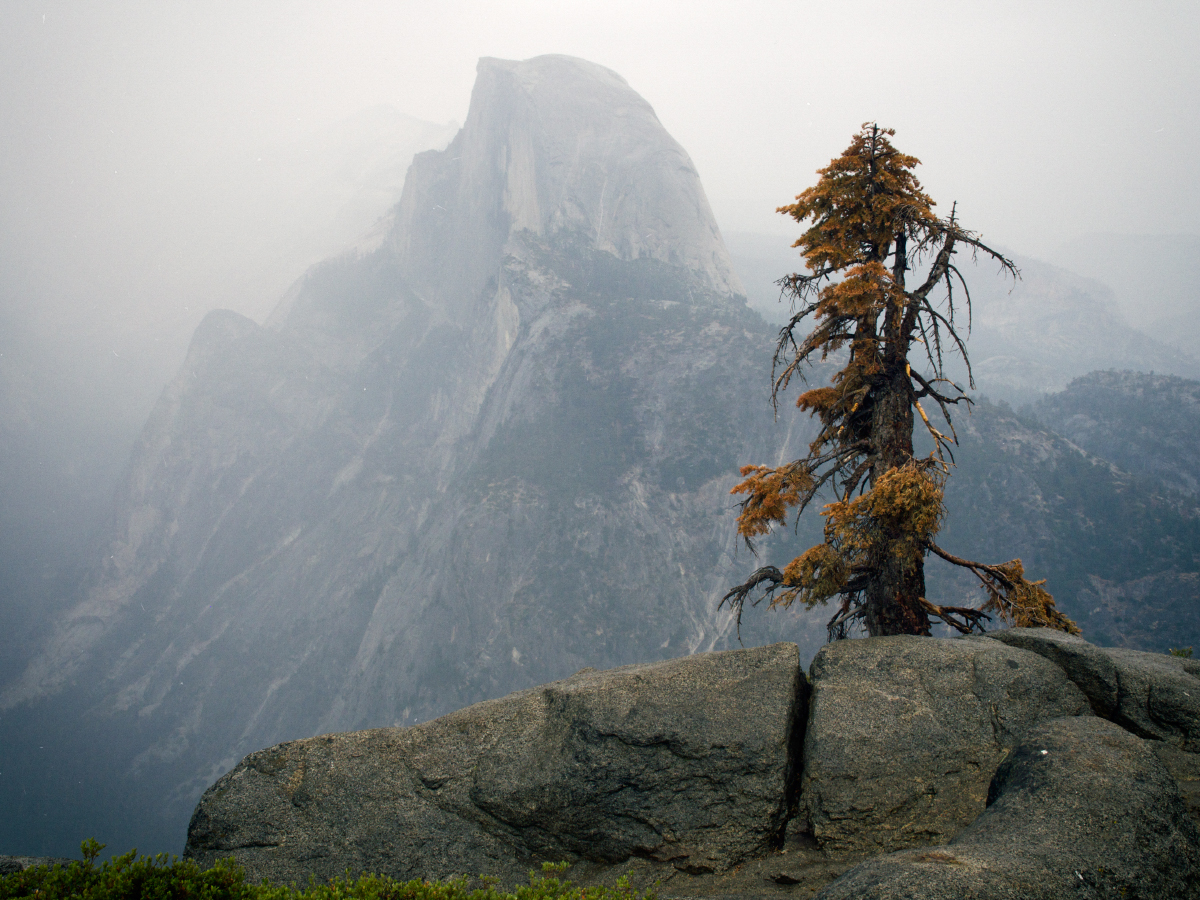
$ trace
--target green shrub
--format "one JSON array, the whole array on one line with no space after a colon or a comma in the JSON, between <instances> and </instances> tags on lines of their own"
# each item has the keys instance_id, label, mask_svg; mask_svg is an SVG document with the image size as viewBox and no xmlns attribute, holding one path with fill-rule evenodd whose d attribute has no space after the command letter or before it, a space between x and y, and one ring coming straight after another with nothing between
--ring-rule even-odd
<instances>
[{"instance_id":1,"label":"green shrub","mask_svg":"<svg viewBox=\"0 0 1200 900\"><path fill-rule=\"evenodd\" d=\"M255 887L245 883L244 872L230 861L224 859L211 869L203 870L193 861L177 859L166 854L136 858L136 849L98 865L95 859L104 846L89 838L80 846L85 860L65 866L38 866L0 878L0 900L75 898L79 900L116 900L120 898L140 898L144 900L173 900L177 898L194 898L198 900L239 900L255 896Z\"/></svg>"},{"instance_id":2,"label":"green shrub","mask_svg":"<svg viewBox=\"0 0 1200 900\"><path fill-rule=\"evenodd\" d=\"M39 900L211 900L656 900L653 890L639 895L623 877L615 887L576 887L561 878L569 864L543 864L542 873L530 872L530 882L509 892L498 889L498 879L483 877L484 888L470 889L466 876L441 882L417 880L402 882L383 875L344 876L321 884L312 879L306 888L246 883L244 871L228 858L205 870L192 861L163 854L137 858L135 849L97 865L95 859L104 846L91 839L82 843L83 861L65 866L41 866L0 877L0 900L35 898Z\"/></svg>"}]
</instances>

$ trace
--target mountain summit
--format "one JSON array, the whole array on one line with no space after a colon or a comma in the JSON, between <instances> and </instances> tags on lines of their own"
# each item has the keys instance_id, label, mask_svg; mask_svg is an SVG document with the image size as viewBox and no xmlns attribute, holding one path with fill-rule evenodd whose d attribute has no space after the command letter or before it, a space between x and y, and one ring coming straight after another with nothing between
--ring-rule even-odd
<instances>
[{"instance_id":1,"label":"mountain summit","mask_svg":"<svg viewBox=\"0 0 1200 900\"><path fill-rule=\"evenodd\" d=\"M526 62L481 59L466 125L445 152L423 154L415 160L398 213L394 244L400 261L417 289L450 305L476 294L494 275L512 236L523 231L546 240L567 234L622 261L652 259L687 269L718 294L744 294L734 273L696 171L686 152L662 127L652 109L619 75L601 66L564 56L544 56Z\"/></svg>"},{"instance_id":2,"label":"mountain summit","mask_svg":"<svg viewBox=\"0 0 1200 900\"><path fill-rule=\"evenodd\" d=\"M277 742L337 730L419 722L483 699L569 675L584 666L609 667L730 646L733 622L716 607L732 575L734 532L729 488L743 459L776 458L804 436L774 422L767 396L772 331L746 305L695 169L646 104L616 73L581 60L551 55L523 62L482 59L466 123L446 150L416 156L397 207L361 251L317 265L291 290L264 326L229 311L214 312L198 327L182 369L165 391L141 435L104 545L78 602L27 671L0 694L7 727L68 716L81 725L54 740L100 748L87 778L112 777L149 809L104 835L147 849L178 849L190 811L203 788L248 752ZM774 616L753 635L761 641L788 624Z\"/></svg>"}]
</instances>

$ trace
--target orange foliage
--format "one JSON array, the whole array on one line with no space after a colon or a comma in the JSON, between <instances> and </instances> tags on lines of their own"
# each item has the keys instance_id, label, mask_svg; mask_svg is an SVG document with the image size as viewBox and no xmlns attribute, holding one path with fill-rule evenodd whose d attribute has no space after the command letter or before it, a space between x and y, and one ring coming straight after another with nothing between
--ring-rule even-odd
<instances>
[{"instance_id":1,"label":"orange foliage","mask_svg":"<svg viewBox=\"0 0 1200 900\"><path fill-rule=\"evenodd\" d=\"M1024 569L1020 558L1009 562L991 567L1012 585L1005 590L998 589L987 581L982 584L990 597L981 609L987 612L993 612L1005 623L1013 627L1047 627L1078 635L1080 631L1074 622L1057 610L1052 596L1042 587L1044 580L1029 582L1024 577Z\"/></svg>"},{"instance_id":2,"label":"orange foliage","mask_svg":"<svg viewBox=\"0 0 1200 900\"><path fill-rule=\"evenodd\" d=\"M793 463L779 468L747 465L740 468L740 474L748 477L731 490L731 494L747 494L738 521L738 533L746 539L769 533L773 524L785 524L788 509L799 504L801 493L812 488L812 475L802 467Z\"/></svg>"},{"instance_id":3,"label":"orange foliage","mask_svg":"<svg viewBox=\"0 0 1200 900\"><path fill-rule=\"evenodd\" d=\"M923 226L937 225L937 217L931 212L935 202L925 193L911 171L919 164L919 159L897 152L887 139L895 135L894 129L879 129L866 123L846 150L818 173L821 177L817 184L796 196L796 202L778 209L801 223L811 219L813 224L792 246L801 249L807 265L814 272L824 268L843 269L861 262L863 256L878 258L878 250L893 242L898 226L914 234Z\"/></svg>"},{"instance_id":4,"label":"orange foliage","mask_svg":"<svg viewBox=\"0 0 1200 900\"><path fill-rule=\"evenodd\" d=\"M855 498L826 504L820 514L825 517L825 542L812 548L793 560L783 571L782 589L772 597L771 605L787 607L797 599L811 607L841 592L851 577L877 566L884 554L900 559L905 568L921 564L927 543L940 528L943 512L943 488L927 463L915 461L885 473L869 491Z\"/></svg>"}]
</instances>

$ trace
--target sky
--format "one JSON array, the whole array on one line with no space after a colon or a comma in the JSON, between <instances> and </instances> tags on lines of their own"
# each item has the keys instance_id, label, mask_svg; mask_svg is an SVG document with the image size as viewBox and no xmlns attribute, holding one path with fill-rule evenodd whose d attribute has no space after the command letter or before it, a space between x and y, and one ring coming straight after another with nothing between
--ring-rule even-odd
<instances>
[{"instance_id":1,"label":"sky","mask_svg":"<svg viewBox=\"0 0 1200 900\"><path fill-rule=\"evenodd\" d=\"M613 68L650 102L665 126L693 156L722 229L795 235L795 226L773 211L803 189L867 119L896 129L895 145L924 161L919 176L944 211L956 200L961 220L996 245L1036 256L1092 232L1200 235L1200 179L1193 161L1200 130L1195 40L1200 31L1200 4L1185 2L807 2L666 2L655 0L454 2L266 0L259 2L0 0L0 331L0 352L20 352L11 342L42 340L60 348L64 383L89 381L98 359L139 359L121 383L142 395L130 415L141 416L205 310L225 306L262 320L304 267L344 243L363 221L342 215L337 190L312 188L307 206L286 195L299 181L332 177L294 164L296 155L330 145L327 159L355 165L371 140L442 141L464 120L479 56L523 59L545 53L573 54ZM381 211L403 178L394 174L371 195ZM353 153L337 142L357 128L360 146ZM397 124L400 113L434 126L418 135L419 123Z\"/></svg>"}]
</instances>

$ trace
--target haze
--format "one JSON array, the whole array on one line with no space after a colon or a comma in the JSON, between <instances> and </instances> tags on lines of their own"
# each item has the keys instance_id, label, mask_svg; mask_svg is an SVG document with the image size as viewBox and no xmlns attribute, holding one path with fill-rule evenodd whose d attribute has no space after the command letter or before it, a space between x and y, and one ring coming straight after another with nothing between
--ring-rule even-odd
<instances>
[{"instance_id":1,"label":"haze","mask_svg":"<svg viewBox=\"0 0 1200 900\"><path fill-rule=\"evenodd\" d=\"M813 181L813 171L841 149L862 120L873 119L897 129L899 147L923 159L922 179L944 206L957 198L963 218L994 241L1030 254L1091 231L1160 233L1200 231L1193 153L1197 135L1195 39L1200 10L1188 3L1025 3L993 5L950 3L698 3L622 2L569 4L526 2L206 4L13 2L0 6L0 129L3 275L9 304L30 292L48 292L71 309L86 290L89 305L150 293L162 304L231 305L260 318L277 299L262 273L272 262L240 260L238 241L217 236L286 227L227 187L249 181L254 166L364 110L384 105L435 124L463 120L478 56L524 58L552 51L580 56L616 69L653 105L666 128L692 153L724 230L791 232L773 209Z\"/></svg>"},{"instance_id":2,"label":"haze","mask_svg":"<svg viewBox=\"0 0 1200 900\"><path fill-rule=\"evenodd\" d=\"M612 67L652 104L664 125L690 152L725 232L772 232L785 245L797 230L772 210L795 195L867 119L897 128L896 145L924 160L919 176L945 210L956 199L962 220L1004 248L1052 259L1057 247L1086 247L1093 231L1140 235L1142 248L1168 234L1192 248L1199 233L1197 72L1194 45L1200 9L1189 3L1022 3L1004 4L847 2L669 3L664 2L326 3L75 4L25 1L0 3L0 449L4 455L3 560L41 553L38 579L60 578L65 549L101 514L137 429L181 360L192 329L211 308L232 308L261 321L306 266L345 247L398 197L410 153L445 143L465 114L478 58L567 53Z\"/></svg>"}]
</instances>

